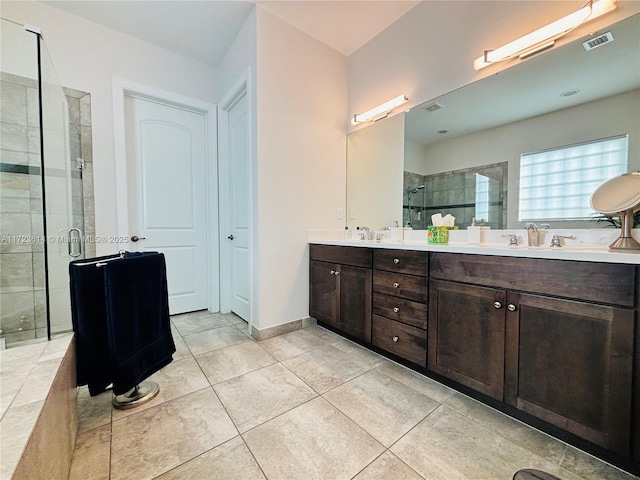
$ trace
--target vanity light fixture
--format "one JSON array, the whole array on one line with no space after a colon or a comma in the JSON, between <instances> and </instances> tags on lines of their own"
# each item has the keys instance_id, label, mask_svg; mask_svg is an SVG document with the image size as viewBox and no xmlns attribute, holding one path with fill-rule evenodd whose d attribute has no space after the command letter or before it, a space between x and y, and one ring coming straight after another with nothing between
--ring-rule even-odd
<instances>
[{"instance_id":1,"label":"vanity light fixture","mask_svg":"<svg viewBox=\"0 0 640 480\"><path fill-rule=\"evenodd\" d=\"M363 113L354 115L351 121L353 125L368 121L376 121L386 117L395 108L408 102L408 98L406 95L402 94L386 102Z\"/></svg>"},{"instance_id":2,"label":"vanity light fixture","mask_svg":"<svg viewBox=\"0 0 640 480\"><path fill-rule=\"evenodd\" d=\"M494 50L486 50L482 56L474 60L473 65L475 70L479 70L494 63L512 58L517 56L522 59L553 46L555 41L580 25L616 9L616 0L591 0L584 7L577 11L553 22L520 38Z\"/></svg>"}]
</instances>

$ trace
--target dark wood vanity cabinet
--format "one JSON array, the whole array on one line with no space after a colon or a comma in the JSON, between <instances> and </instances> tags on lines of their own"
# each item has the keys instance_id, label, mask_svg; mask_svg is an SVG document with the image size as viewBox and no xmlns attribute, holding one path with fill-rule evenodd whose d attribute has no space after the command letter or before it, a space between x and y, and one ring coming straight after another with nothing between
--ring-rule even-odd
<instances>
[{"instance_id":1,"label":"dark wood vanity cabinet","mask_svg":"<svg viewBox=\"0 0 640 480\"><path fill-rule=\"evenodd\" d=\"M372 257L371 250L367 248L334 246L328 245L310 245L310 315L318 320L361 340L371 342L371 333Z\"/></svg>"},{"instance_id":2,"label":"dark wood vanity cabinet","mask_svg":"<svg viewBox=\"0 0 640 480\"><path fill-rule=\"evenodd\" d=\"M384 249L375 249L373 253L373 298L372 343L377 347L422 367L426 367L427 329L428 270L429 258L428 252Z\"/></svg>"},{"instance_id":3,"label":"dark wood vanity cabinet","mask_svg":"<svg viewBox=\"0 0 640 480\"><path fill-rule=\"evenodd\" d=\"M483 393L625 457L630 454L632 378L635 309L636 269L632 265L434 253L431 260L428 369Z\"/></svg>"},{"instance_id":4,"label":"dark wood vanity cabinet","mask_svg":"<svg viewBox=\"0 0 640 480\"><path fill-rule=\"evenodd\" d=\"M431 279L430 292L429 333L429 346L428 369L498 400L503 401L504 379L505 317L503 307L507 292L489 288Z\"/></svg>"}]
</instances>

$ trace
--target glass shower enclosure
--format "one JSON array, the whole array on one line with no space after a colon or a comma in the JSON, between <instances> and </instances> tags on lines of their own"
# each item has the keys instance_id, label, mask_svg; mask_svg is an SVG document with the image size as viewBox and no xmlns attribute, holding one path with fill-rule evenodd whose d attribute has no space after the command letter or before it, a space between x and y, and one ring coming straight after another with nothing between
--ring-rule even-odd
<instances>
[{"instance_id":1,"label":"glass shower enclosure","mask_svg":"<svg viewBox=\"0 0 640 480\"><path fill-rule=\"evenodd\" d=\"M72 330L71 322L68 265L70 260L82 258L84 250L82 209L74 208L74 189L82 189L80 161L71 157L68 103L41 35L36 28L0 19L0 89L1 99L0 120L1 126L0 145L0 342L7 348Z\"/></svg>"}]
</instances>

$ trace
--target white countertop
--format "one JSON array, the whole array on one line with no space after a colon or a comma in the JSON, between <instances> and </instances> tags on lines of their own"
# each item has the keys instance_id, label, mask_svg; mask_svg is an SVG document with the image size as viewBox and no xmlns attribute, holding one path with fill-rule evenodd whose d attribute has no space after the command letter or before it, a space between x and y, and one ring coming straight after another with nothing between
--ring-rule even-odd
<instances>
[{"instance_id":1,"label":"white countertop","mask_svg":"<svg viewBox=\"0 0 640 480\"><path fill-rule=\"evenodd\" d=\"M640 253L614 252L608 250L608 244L600 245L578 243L557 248L552 248L546 245L539 247L530 247L521 244L514 247L507 246L506 241L502 243L485 243L478 245L469 244L464 241L456 241L464 238L463 232L458 232L457 238L445 245L428 244L426 240L420 240L406 239L402 242L385 240L380 242L356 240L341 240L338 232L309 232L309 243L316 244L408 250L501 256L568 260L611 263L640 264Z\"/></svg>"}]
</instances>

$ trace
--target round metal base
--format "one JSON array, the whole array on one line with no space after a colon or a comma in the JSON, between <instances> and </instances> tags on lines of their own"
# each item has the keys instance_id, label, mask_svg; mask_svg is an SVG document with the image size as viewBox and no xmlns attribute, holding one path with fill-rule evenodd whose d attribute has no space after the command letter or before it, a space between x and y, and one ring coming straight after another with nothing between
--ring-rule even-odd
<instances>
[{"instance_id":1,"label":"round metal base","mask_svg":"<svg viewBox=\"0 0 640 480\"><path fill-rule=\"evenodd\" d=\"M114 395L112 401L114 408L119 409L130 409L146 403L156 397L159 392L159 386L157 383L150 381L144 381L126 393L121 395Z\"/></svg>"},{"instance_id":2,"label":"round metal base","mask_svg":"<svg viewBox=\"0 0 640 480\"><path fill-rule=\"evenodd\" d=\"M614 251L634 253L640 253L640 244L632 237L627 237L621 236L613 242L609 247L609 250Z\"/></svg>"}]
</instances>

